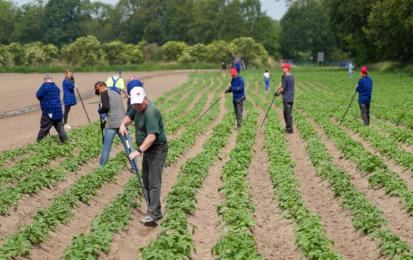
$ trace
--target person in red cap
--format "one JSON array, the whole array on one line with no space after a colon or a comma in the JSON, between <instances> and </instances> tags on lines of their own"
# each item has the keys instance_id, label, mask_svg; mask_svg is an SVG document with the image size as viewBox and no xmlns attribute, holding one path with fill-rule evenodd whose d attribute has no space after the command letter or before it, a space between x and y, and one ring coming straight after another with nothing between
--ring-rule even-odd
<instances>
[{"instance_id":1,"label":"person in red cap","mask_svg":"<svg viewBox=\"0 0 413 260\"><path fill-rule=\"evenodd\" d=\"M276 96L282 94L283 102L283 108L284 118L286 125L285 132L289 133L290 134L294 132L293 129L293 124L292 111L294 100L294 79L291 73L291 65L287 63L282 64L282 69L283 73L281 86L278 88L274 94Z\"/></svg>"},{"instance_id":2,"label":"person in red cap","mask_svg":"<svg viewBox=\"0 0 413 260\"><path fill-rule=\"evenodd\" d=\"M368 69L365 65L360 68L361 77L359 81L356 89L359 94L359 98L358 99L361 116L361 117L363 121L364 125L368 126L370 122L370 108L371 98L373 86L373 81L368 75Z\"/></svg>"},{"instance_id":3,"label":"person in red cap","mask_svg":"<svg viewBox=\"0 0 413 260\"><path fill-rule=\"evenodd\" d=\"M225 92L225 93L229 93L231 92L233 93L233 97L234 111L236 116L237 124L237 128L238 130L241 126L242 121L243 117L243 105L245 98L244 80L243 79L239 74L236 68L234 68L234 67L230 69L230 74L232 78L231 80L231 84Z\"/></svg>"}]
</instances>

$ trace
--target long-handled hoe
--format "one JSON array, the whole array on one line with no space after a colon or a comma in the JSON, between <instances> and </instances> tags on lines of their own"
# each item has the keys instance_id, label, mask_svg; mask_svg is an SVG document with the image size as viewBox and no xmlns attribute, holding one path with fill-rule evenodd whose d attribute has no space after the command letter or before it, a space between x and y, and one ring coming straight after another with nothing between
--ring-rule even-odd
<instances>
[{"instance_id":1,"label":"long-handled hoe","mask_svg":"<svg viewBox=\"0 0 413 260\"><path fill-rule=\"evenodd\" d=\"M149 201L143 185L142 178L141 174L140 176L137 160L135 157L131 162L132 163L132 167L135 171L137 177L138 185L140 186L142 195L145 201L148 208L149 208ZM126 140L126 144L128 151L129 154L133 152L132 148L128 140L128 136L125 136Z\"/></svg>"}]
</instances>

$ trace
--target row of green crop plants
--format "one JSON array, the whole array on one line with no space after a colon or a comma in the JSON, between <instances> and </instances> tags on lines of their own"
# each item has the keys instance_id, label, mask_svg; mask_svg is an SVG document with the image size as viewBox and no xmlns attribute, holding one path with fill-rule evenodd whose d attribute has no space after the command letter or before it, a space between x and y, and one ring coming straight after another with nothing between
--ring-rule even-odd
<instances>
[{"instance_id":1,"label":"row of green crop plants","mask_svg":"<svg viewBox=\"0 0 413 260\"><path fill-rule=\"evenodd\" d=\"M20 228L17 233L6 238L5 242L0 248L0 257L12 257L20 255L28 255L33 245L37 244L43 241L47 238L49 232L55 229L58 224L68 222L73 214L73 208L77 201L88 202L96 193L96 189L101 188L106 182L113 181L116 177L117 173L125 167L125 156L121 153L111 160L105 167L96 169L91 173L85 176L81 177L78 181L62 194L53 199L51 205L44 209L40 210L34 218L31 224ZM180 145L175 146L171 145L170 153L176 160L183 152L187 148L195 141L195 137L186 139L186 136L173 141L172 139L171 144L175 143ZM126 198L119 194L119 199L126 203L130 201L130 197ZM194 115L189 114L185 116L190 117ZM168 160L169 164L175 160ZM130 182L127 187L132 188Z\"/></svg>"},{"instance_id":2,"label":"row of green crop plants","mask_svg":"<svg viewBox=\"0 0 413 260\"><path fill-rule=\"evenodd\" d=\"M108 253L114 233L121 231L123 227L127 226L128 222L130 218L131 210L134 205L134 199L138 198L138 193L127 197L130 199L125 199L126 191L110 204L93 222L91 232L87 234L82 234L73 238L72 243L65 251L64 259L80 259L97 258L101 252ZM204 132L207 127L218 114L218 108L216 107L211 112L200 121L190 126L181 137L170 141L169 146L168 157L166 165L168 166L174 164L185 151L194 144L199 136ZM178 120L185 119L190 121L195 116L191 112ZM162 223L166 223L170 215L169 196L168 198L168 212L165 216L165 221ZM204 102L199 102L193 109L197 111L204 106ZM221 83L217 83L214 88L221 87ZM133 185L134 180L131 180L129 185ZM103 234L104 239L101 238Z\"/></svg>"},{"instance_id":3,"label":"row of green crop plants","mask_svg":"<svg viewBox=\"0 0 413 260\"><path fill-rule=\"evenodd\" d=\"M391 195L399 196L406 206L408 211L411 211L411 194L408 190L406 185L398 175L389 171L384 163L380 158L365 151L361 144L354 141L342 130L332 122L330 117L335 115L337 110L335 106L334 96L316 90L312 87L303 87L303 84L299 84L299 90L301 86L305 91L298 91L297 100L297 106L299 111L294 114L296 123L302 137L306 142L306 149L314 166L321 177L330 183L336 196L340 198L343 208L350 209L352 213L353 225L356 229L366 234L378 242L381 253L389 258L396 257L403 259L409 259L413 257L411 250L406 242L401 240L399 236L390 231L387 225L387 221L384 217L380 209L376 208L365 196L354 187L347 172L334 164L333 159L321 141L319 135L310 124L305 117L310 115L322 127L329 138L333 140L336 145L343 154L357 163L358 169L366 174L370 174L369 181L373 188L384 187L386 192ZM315 96L321 98L323 102L318 101Z\"/></svg>"},{"instance_id":4,"label":"row of green crop plants","mask_svg":"<svg viewBox=\"0 0 413 260\"><path fill-rule=\"evenodd\" d=\"M49 187L62 180L71 172L75 173L79 170L81 166L99 155L101 149L100 145L95 145L100 142L100 138L97 123L90 126L74 130L70 137L70 141L64 145L60 145L53 139L35 145L31 156L27 157L12 167L3 169L1 177L2 182L8 184L0 186L0 214L6 214L11 207L16 205L24 194L34 194L46 187ZM188 105L196 94L199 88L196 84L191 84L186 88L189 93L188 97L176 107L176 111ZM49 162L56 158L64 158L64 161L55 167L50 167ZM51 146L47 147L46 142L51 142L53 140ZM13 184L7 183L10 181L18 182ZM76 155L75 149L80 150ZM164 106L161 103L161 110ZM190 119L195 116L190 117L185 117ZM115 143L120 143L117 139Z\"/></svg>"},{"instance_id":5,"label":"row of green crop plants","mask_svg":"<svg viewBox=\"0 0 413 260\"><path fill-rule=\"evenodd\" d=\"M413 145L413 133L411 129L397 127L384 121L381 119L372 118L372 127L364 127L359 120L360 116L357 108L350 110L350 113L344 122L346 126L356 132L375 147L382 155L392 159L402 166L408 168L412 174L413 172L413 154L403 149L398 143L405 143L409 145ZM342 114L337 113L336 107L337 101L336 94L332 95L331 93L313 88L310 83L305 82L303 85L306 92L314 97L321 99L331 107L330 112L336 112L334 115L340 121ZM374 97L371 109L372 111L377 111L377 103L381 103L387 97ZM383 90L379 87L374 93L379 96ZM393 108L390 103L388 105L387 110L392 110ZM307 90L311 89L310 94Z\"/></svg>"},{"instance_id":6,"label":"row of green crop plants","mask_svg":"<svg viewBox=\"0 0 413 260\"><path fill-rule=\"evenodd\" d=\"M366 151L361 143L355 141L341 128L332 120L339 117L335 103L332 98L316 92L305 87L303 93L299 95L300 100L299 107L306 110L308 114L312 116L321 126L332 141L334 141L338 149L348 158L354 161L357 165L359 171L369 176L369 183L374 188L384 188L386 194L398 197L409 212L413 212L413 194L409 190L406 182L396 173L390 170L382 158ZM324 99L324 103L316 102L310 93L317 94ZM396 153L396 156L403 158L404 153ZM366 127L362 127L366 130L359 131L373 132ZM354 128L361 129L361 127L353 124Z\"/></svg>"}]
</instances>

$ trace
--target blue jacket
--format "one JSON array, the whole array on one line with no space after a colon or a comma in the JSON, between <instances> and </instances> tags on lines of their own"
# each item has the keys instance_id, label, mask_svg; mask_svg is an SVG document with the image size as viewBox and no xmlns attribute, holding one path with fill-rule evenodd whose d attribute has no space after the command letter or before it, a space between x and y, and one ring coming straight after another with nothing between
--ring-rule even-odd
<instances>
[{"instance_id":1,"label":"blue jacket","mask_svg":"<svg viewBox=\"0 0 413 260\"><path fill-rule=\"evenodd\" d=\"M290 102L294 102L294 98L295 86L294 79L292 75L284 75L286 76L282 77L282 85L283 89L284 89L282 94L283 96L283 102L290 103Z\"/></svg>"},{"instance_id":2,"label":"blue jacket","mask_svg":"<svg viewBox=\"0 0 413 260\"><path fill-rule=\"evenodd\" d=\"M359 98L358 99L359 104L367 104L371 102L371 98L373 86L373 82L372 79L368 76L364 77L362 77L359 81L356 89L359 94Z\"/></svg>"},{"instance_id":3,"label":"blue jacket","mask_svg":"<svg viewBox=\"0 0 413 260\"><path fill-rule=\"evenodd\" d=\"M36 96L40 103L42 114L50 116L52 120L60 121L63 117L62 109L60 97L60 90L57 85L53 82L47 82L43 83L36 93Z\"/></svg>"},{"instance_id":4,"label":"blue jacket","mask_svg":"<svg viewBox=\"0 0 413 260\"><path fill-rule=\"evenodd\" d=\"M228 90L233 93L233 102L239 102L244 99L245 99L245 95L244 82L243 78L239 76L235 76L237 77L232 78L230 87Z\"/></svg>"},{"instance_id":5,"label":"blue jacket","mask_svg":"<svg viewBox=\"0 0 413 260\"><path fill-rule=\"evenodd\" d=\"M68 79L64 79L62 84L63 90L63 97L64 105L68 106L75 105L77 104L75 92L75 86L74 81Z\"/></svg>"}]
</instances>

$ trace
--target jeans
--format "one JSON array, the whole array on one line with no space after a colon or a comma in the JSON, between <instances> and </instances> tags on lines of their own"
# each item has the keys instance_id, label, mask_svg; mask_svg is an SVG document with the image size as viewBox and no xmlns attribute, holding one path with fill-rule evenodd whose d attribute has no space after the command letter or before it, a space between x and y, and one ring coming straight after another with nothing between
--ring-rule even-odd
<instances>
[{"instance_id":1,"label":"jeans","mask_svg":"<svg viewBox=\"0 0 413 260\"><path fill-rule=\"evenodd\" d=\"M268 91L269 91L270 84L270 80L268 79L263 80L265 81L265 90Z\"/></svg>"},{"instance_id":2,"label":"jeans","mask_svg":"<svg viewBox=\"0 0 413 260\"><path fill-rule=\"evenodd\" d=\"M132 169L134 169L134 166L132 162L129 158L129 152L126 143L126 139L128 140L131 147L132 152L133 148L131 140L129 135L125 136L122 136L119 132L119 128L105 128L104 131L104 143L103 148L100 159L100 166L103 166L109 159L110 152L114 137L115 137L116 134L120 139L121 140L124 147L125 152L130 163Z\"/></svg>"},{"instance_id":3,"label":"jeans","mask_svg":"<svg viewBox=\"0 0 413 260\"><path fill-rule=\"evenodd\" d=\"M365 103L367 104L359 104L360 109L361 117L364 123L364 125L366 125L368 126L370 122L370 103Z\"/></svg>"},{"instance_id":4,"label":"jeans","mask_svg":"<svg viewBox=\"0 0 413 260\"><path fill-rule=\"evenodd\" d=\"M142 171L143 183L148 200L149 204L149 214L155 218L161 215L161 204L160 200L162 183L162 172L167 156L168 149L168 145L166 142L165 144L153 146L147 150L143 153L142 164Z\"/></svg>"},{"instance_id":5,"label":"jeans","mask_svg":"<svg viewBox=\"0 0 413 260\"><path fill-rule=\"evenodd\" d=\"M286 129L284 129L288 132L293 132L293 121L292 114L293 102L283 102L284 112L283 110L284 115L284 119L286 124Z\"/></svg>"},{"instance_id":6,"label":"jeans","mask_svg":"<svg viewBox=\"0 0 413 260\"><path fill-rule=\"evenodd\" d=\"M49 134L49 132L52 126L55 128L58 133L60 141L63 143L68 139L67 135L64 129L64 125L62 121L63 120L52 120L48 115L44 114L43 113L40 122L40 129L38 133L37 140L38 141L39 141Z\"/></svg>"},{"instance_id":7,"label":"jeans","mask_svg":"<svg viewBox=\"0 0 413 260\"><path fill-rule=\"evenodd\" d=\"M243 118L243 107L244 99L241 99L241 100L237 102L233 101L235 116L236 114L237 125L238 129L239 127L240 129Z\"/></svg>"}]
</instances>

